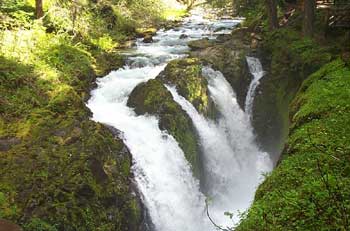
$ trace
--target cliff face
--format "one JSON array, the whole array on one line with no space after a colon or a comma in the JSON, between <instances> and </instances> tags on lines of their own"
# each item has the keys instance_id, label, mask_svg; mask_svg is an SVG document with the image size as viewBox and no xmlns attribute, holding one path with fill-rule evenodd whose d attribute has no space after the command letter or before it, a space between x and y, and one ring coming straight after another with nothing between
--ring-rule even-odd
<instances>
[{"instance_id":1,"label":"cliff face","mask_svg":"<svg viewBox=\"0 0 350 231\"><path fill-rule=\"evenodd\" d=\"M345 54L340 59L338 51L332 43L327 46L318 44L313 40L300 38L299 34L292 29L284 28L274 32L265 34L258 53L262 60L267 74L262 80L255 100L254 117L253 124L260 142L271 154L274 150L268 150L277 143L280 151L284 144L281 157L276 156L277 166L259 187L256 193L254 202L248 212L242 216L242 221L236 230L335 230L349 230L349 195L350 191L349 182L349 135L350 92L348 92L350 75L349 70L349 58Z\"/></svg>"},{"instance_id":2,"label":"cliff face","mask_svg":"<svg viewBox=\"0 0 350 231\"><path fill-rule=\"evenodd\" d=\"M349 174L350 165L349 156L350 150L349 139L350 129L349 125L350 111L349 105L350 99L350 69L342 60L338 59L324 66L318 71L309 76L303 83L292 103L290 117L291 121L290 132L280 163L277 167L258 189L253 205L237 230L294 230L300 228L304 230L320 230L325 229L346 230L350 228L348 221L350 209L350 199Z\"/></svg>"},{"instance_id":3,"label":"cliff face","mask_svg":"<svg viewBox=\"0 0 350 231\"><path fill-rule=\"evenodd\" d=\"M221 71L230 83L235 91L237 96L237 101L243 109L247 90L251 80L251 76L246 61L246 56L251 52L249 31L243 28L235 30L231 35L221 35L214 41L209 42L205 40L200 40L192 42L197 45L196 46L189 44L192 49L190 56L198 58L205 64L210 65L214 68Z\"/></svg>"},{"instance_id":4,"label":"cliff face","mask_svg":"<svg viewBox=\"0 0 350 231\"><path fill-rule=\"evenodd\" d=\"M249 83L251 79L245 60L246 55L258 57L261 61L266 74L260 81L254 103L252 122L261 148L270 153L277 166L275 170L268 176L258 189L252 206L248 212L242 215L242 221L235 230L328 230L333 229L346 230L350 228L348 221L350 212L349 201L350 186L349 179L350 174L348 170L350 166L349 153L350 128L349 124L350 112L349 104L350 100L349 83L350 78L349 67L349 57L346 52L340 59L338 45L331 44L321 45L310 39L304 39L292 28L282 28L271 33L263 33L257 44L250 41L252 31L242 29L235 31L223 41L214 43L208 47L194 50L191 55L202 59L206 63L223 72L237 93L237 98L242 108ZM229 54L240 54L233 56Z\"/></svg>"},{"instance_id":5,"label":"cliff face","mask_svg":"<svg viewBox=\"0 0 350 231\"><path fill-rule=\"evenodd\" d=\"M272 154L274 160L276 163L283 148L284 141L288 133L288 105L293 95L297 90L301 80L295 81L291 72L275 71L274 66L270 65L271 61L265 53L268 52L261 48L264 45L260 36L254 33L249 28L239 28L233 31L231 35L225 35L218 38L216 42L212 42L207 46L203 46L197 45L203 40L196 41L197 47L189 55L200 58L203 63L209 65L222 72L235 91L239 105L244 109L247 93L252 77L246 60L246 56L251 56L258 57L261 61L266 74L260 81L254 102L253 113L253 126L257 135L257 140L261 149Z\"/></svg>"}]
</instances>

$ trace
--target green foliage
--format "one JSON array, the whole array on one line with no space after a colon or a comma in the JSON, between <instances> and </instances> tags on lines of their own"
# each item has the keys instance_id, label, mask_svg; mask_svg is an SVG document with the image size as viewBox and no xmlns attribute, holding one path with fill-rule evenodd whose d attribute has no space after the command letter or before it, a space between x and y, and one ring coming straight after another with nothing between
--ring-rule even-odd
<instances>
[{"instance_id":1,"label":"green foliage","mask_svg":"<svg viewBox=\"0 0 350 231\"><path fill-rule=\"evenodd\" d=\"M24 226L25 230L30 231L57 231L57 229L49 224L42 220L37 218L32 218L29 223Z\"/></svg>"},{"instance_id":2,"label":"green foliage","mask_svg":"<svg viewBox=\"0 0 350 231\"><path fill-rule=\"evenodd\" d=\"M82 98L90 85L91 59L89 54L70 44L65 40L67 44L57 45L53 43L46 48L53 52L46 52L45 48L35 55L27 51L29 58L20 62L14 62L19 48L2 51L8 58L0 56L1 84L0 88L1 96L0 138L13 137L20 140L19 144L13 147L7 152L0 152L0 176L0 191L5 192L1 194L0 213L2 217L23 225L26 230L55 230L55 228L67 230L89 230L104 227L108 229L119 230L121 225L127 225L127 219L122 217L135 209L124 205L117 207L110 207L100 202L111 200L116 195L127 203L131 199L128 193L128 177L130 173L130 158L123 153L121 141L116 141L110 133L101 126L89 121L89 114L85 107ZM116 214L110 221L107 217L109 213ZM30 218L35 215L38 219Z\"/></svg>"},{"instance_id":3,"label":"green foliage","mask_svg":"<svg viewBox=\"0 0 350 231\"><path fill-rule=\"evenodd\" d=\"M289 28L282 28L272 32L265 33L263 48L266 52L271 54L271 62L272 74L275 76L290 76L286 73L297 73L302 78L307 76L318 69L323 65L331 60L332 56L330 47L324 46L319 46L319 44L313 40L309 39L302 39L298 32Z\"/></svg>"},{"instance_id":4,"label":"green foliage","mask_svg":"<svg viewBox=\"0 0 350 231\"><path fill-rule=\"evenodd\" d=\"M267 17L265 7L265 2L260 0L249 0L251 1L243 0L237 0L236 2L237 12L240 16L244 16L246 19L243 23L244 25L249 27L254 28L261 24L262 22L266 24Z\"/></svg>"},{"instance_id":5,"label":"green foliage","mask_svg":"<svg viewBox=\"0 0 350 231\"><path fill-rule=\"evenodd\" d=\"M23 26L27 26L34 17L34 9L31 5L30 6L26 0L2 0L0 3L0 29L4 29Z\"/></svg>"},{"instance_id":6,"label":"green foliage","mask_svg":"<svg viewBox=\"0 0 350 231\"><path fill-rule=\"evenodd\" d=\"M13 217L16 213L16 206L13 205L9 200L8 196L4 193L0 191L0 218L7 217ZM0 190L4 190L4 188L1 188Z\"/></svg>"},{"instance_id":7,"label":"green foliage","mask_svg":"<svg viewBox=\"0 0 350 231\"><path fill-rule=\"evenodd\" d=\"M350 69L340 60L334 60L310 76L303 84L292 105L292 130L281 163L264 182L259 188L255 197L255 202L236 230L348 230L350 226L349 222L350 206L350 163L349 159L350 147L350 109L349 105L350 99Z\"/></svg>"}]
</instances>

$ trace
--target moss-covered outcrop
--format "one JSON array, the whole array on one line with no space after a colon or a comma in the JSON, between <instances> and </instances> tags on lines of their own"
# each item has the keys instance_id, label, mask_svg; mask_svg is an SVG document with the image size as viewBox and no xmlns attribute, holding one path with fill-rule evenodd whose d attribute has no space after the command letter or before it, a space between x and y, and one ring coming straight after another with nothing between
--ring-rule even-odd
<instances>
[{"instance_id":1,"label":"moss-covered outcrop","mask_svg":"<svg viewBox=\"0 0 350 231\"><path fill-rule=\"evenodd\" d=\"M0 218L12 221L29 231L46 230L138 230L141 220L140 207L130 188L130 170L131 162L130 155L123 142L102 125L89 120L90 114L84 103L94 77L93 58L86 52L68 43L63 45L49 44L50 53L41 52L42 57L36 55L38 62L26 64L0 55L0 197Z\"/></svg>"},{"instance_id":2,"label":"moss-covered outcrop","mask_svg":"<svg viewBox=\"0 0 350 231\"><path fill-rule=\"evenodd\" d=\"M167 89L159 78L140 84L132 91L128 100L128 106L135 108L135 112L138 114L144 114L148 113L159 117L159 126L161 130L166 130L178 141L179 145L184 152L186 158L189 162L191 164L194 175L198 177L200 176L200 168L201 170L199 151L199 147L197 143L195 131L191 120L186 113L173 99L172 95Z\"/></svg>"},{"instance_id":3,"label":"moss-covered outcrop","mask_svg":"<svg viewBox=\"0 0 350 231\"><path fill-rule=\"evenodd\" d=\"M253 205L248 214L236 230L350 230L349 218L350 210L350 161L349 157L350 149L350 109L349 105L350 99L350 68L342 60L338 59L324 66L318 71L309 76L303 83L291 105L291 129L289 138L280 164L264 182L257 191Z\"/></svg>"},{"instance_id":4,"label":"moss-covered outcrop","mask_svg":"<svg viewBox=\"0 0 350 231\"><path fill-rule=\"evenodd\" d=\"M213 112L212 106L209 97L208 88L206 79L202 75L202 65L198 59L190 58L180 59L172 61L167 65L165 69L157 78L160 78L163 83L176 86L178 93L192 103L197 110L203 114L207 115Z\"/></svg>"},{"instance_id":5,"label":"moss-covered outcrop","mask_svg":"<svg viewBox=\"0 0 350 231\"><path fill-rule=\"evenodd\" d=\"M246 60L246 55L250 54L250 40L249 31L244 28L239 28L234 30L230 36L226 36L221 41L220 37L216 42L212 42L210 45L206 46L202 49L195 49L191 51L190 56L193 57L199 58L203 63L211 65L216 69L222 72L226 79L228 80L235 91L237 96L237 100L240 106L243 108L248 87L251 80L251 75L248 68Z\"/></svg>"},{"instance_id":6,"label":"moss-covered outcrop","mask_svg":"<svg viewBox=\"0 0 350 231\"><path fill-rule=\"evenodd\" d=\"M263 64L265 75L260 81L254 103L253 114L253 126L257 134L258 141L265 151L273 155L273 159L277 161L284 146L284 142L288 135L289 125L289 104L297 92L301 84L305 78L323 65L330 61L332 57L329 47L320 47L316 42L309 39L301 39L299 34L294 30L286 28L282 28L278 30L270 33L265 33L261 36L263 40L260 44L260 48L256 55L259 57Z\"/></svg>"},{"instance_id":7,"label":"moss-covered outcrop","mask_svg":"<svg viewBox=\"0 0 350 231\"><path fill-rule=\"evenodd\" d=\"M192 58L185 58L171 61L161 73L154 80L150 80L137 86L130 95L128 102L128 106L133 107L138 115L147 113L159 116L160 121L159 125L162 130L167 130L178 142L184 152L187 159L192 166L192 169L195 176L200 177L201 170L200 151L197 142L195 129L190 118L174 100L171 94L163 84L175 86L179 94L192 103L197 110L205 116L214 117L215 111L213 103L209 97L208 85L206 80L202 75L202 64L198 59Z\"/></svg>"}]
</instances>

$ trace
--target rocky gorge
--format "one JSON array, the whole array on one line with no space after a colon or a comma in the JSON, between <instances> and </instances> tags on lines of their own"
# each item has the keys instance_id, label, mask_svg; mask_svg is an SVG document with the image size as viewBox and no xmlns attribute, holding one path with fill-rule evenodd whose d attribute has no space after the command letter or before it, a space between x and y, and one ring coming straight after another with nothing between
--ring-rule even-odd
<instances>
[{"instance_id":1,"label":"rocky gorge","mask_svg":"<svg viewBox=\"0 0 350 231\"><path fill-rule=\"evenodd\" d=\"M3 76L0 89L6 93L0 111L5 116L0 122L1 179L0 184L0 217L20 225L26 230L135 230L158 231L187 230L212 230L216 227L228 230L294 230L300 227L311 229L332 226L346 230L349 206L348 178L349 128L349 60L347 55L337 56L334 48L320 47L311 40L300 40L299 35L287 27L271 33L247 25L241 19L223 18L203 18L203 12L194 11L192 15L168 28L139 32L136 40L122 48L123 60L118 55L115 66L105 65L99 79L89 62L91 57L81 50L67 46L64 56L80 66L79 72L68 68L74 79L60 77L64 85L51 85L43 79L36 80L30 66L21 66L2 56L0 68L10 69L15 65L20 70ZM27 105L16 108L16 99L26 100ZM338 213L340 219L331 219L328 215ZM13 84L19 85L16 91L9 90Z\"/></svg>"}]
</instances>

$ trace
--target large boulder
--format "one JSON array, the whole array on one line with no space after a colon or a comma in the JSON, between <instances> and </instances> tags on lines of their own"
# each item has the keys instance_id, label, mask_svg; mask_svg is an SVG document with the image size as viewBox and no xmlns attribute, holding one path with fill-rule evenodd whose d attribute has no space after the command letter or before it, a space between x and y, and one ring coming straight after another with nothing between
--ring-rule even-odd
<instances>
[{"instance_id":1,"label":"large boulder","mask_svg":"<svg viewBox=\"0 0 350 231\"><path fill-rule=\"evenodd\" d=\"M213 112L210 99L209 97L208 84L206 80L202 75L202 65L198 59L190 58L185 59L181 59L175 60L169 63L165 69L157 78L160 78L163 83L170 85L176 86L178 93L192 103L197 110L201 113L205 115L209 115Z\"/></svg>"},{"instance_id":2,"label":"large boulder","mask_svg":"<svg viewBox=\"0 0 350 231\"><path fill-rule=\"evenodd\" d=\"M210 100L207 81L202 75L202 65L199 59L191 58L185 58L171 61L164 70L156 78L145 83L142 83L135 88L130 95L128 102L128 106L133 108L138 115L147 113L159 116L159 127L163 130L167 130L177 141L184 152L187 159L191 165L195 176L200 177L201 170L200 151L197 141L197 135L191 119L174 100L171 94L164 85L175 86L179 94L188 100L196 108L198 112L207 117L211 118L215 117L215 108L213 102Z\"/></svg>"},{"instance_id":3,"label":"large boulder","mask_svg":"<svg viewBox=\"0 0 350 231\"><path fill-rule=\"evenodd\" d=\"M147 114L157 115L159 118L159 126L161 130L166 130L176 139L184 153L187 160L188 160L192 167L193 172L196 177L199 177L201 168L199 154L199 147L196 140L196 134L191 119L173 99L171 94L163 84L160 78L157 78L141 84L136 87L131 93L127 103L129 107L134 107L136 114Z\"/></svg>"},{"instance_id":4,"label":"large boulder","mask_svg":"<svg viewBox=\"0 0 350 231\"><path fill-rule=\"evenodd\" d=\"M153 36L151 35L146 35L143 40L144 43L152 43L153 41Z\"/></svg>"},{"instance_id":5,"label":"large boulder","mask_svg":"<svg viewBox=\"0 0 350 231\"><path fill-rule=\"evenodd\" d=\"M207 38L203 38L203 39L191 41L188 44L188 46L193 50L199 50L204 49L213 45L213 41L212 41Z\"/></svg>"}]
</instances>

